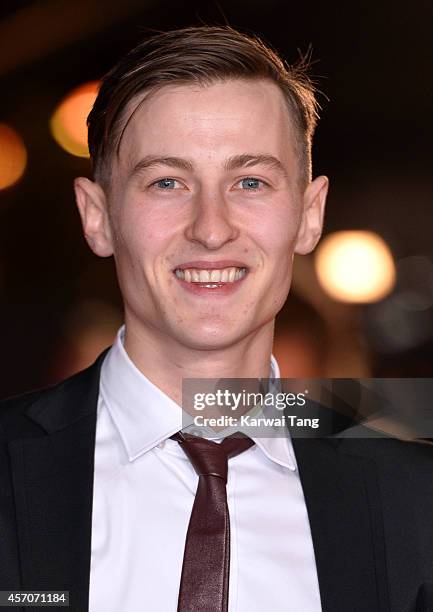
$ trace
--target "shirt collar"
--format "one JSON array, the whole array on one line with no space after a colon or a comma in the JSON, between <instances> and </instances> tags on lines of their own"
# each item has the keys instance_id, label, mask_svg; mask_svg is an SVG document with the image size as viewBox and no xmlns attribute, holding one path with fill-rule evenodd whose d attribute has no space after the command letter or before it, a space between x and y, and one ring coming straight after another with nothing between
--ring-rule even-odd
<instances>
[{"instance_id":1,"label":"shirt collar","mask_svg":"<svg viewBox=\"0 0 433 612\"><path fill-rule=\"evenodd\" d=\"M153 383L137 368L128 355L124 347L125 325L118 330L115 341L102 364L100 384L100 393L125 448L129 461L133 461L141 455L159 444L184 427L183 413L182 408ZM285 427L277 436L262 438L251 437L269 459L293 471L297 469L289 431ZM271 354L270 378L277 379L281 376L276 358Z\"/></svg>"}]
</instances>

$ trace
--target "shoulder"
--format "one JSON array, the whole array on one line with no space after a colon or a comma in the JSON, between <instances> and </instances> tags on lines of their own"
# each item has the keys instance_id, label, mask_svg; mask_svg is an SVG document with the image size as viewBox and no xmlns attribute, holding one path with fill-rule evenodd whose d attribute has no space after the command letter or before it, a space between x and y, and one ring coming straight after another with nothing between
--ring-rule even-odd
<instances>
[{"instance_id":1,"label":"shoulder","mask_svg":"<svg viewBox=\"0 0 433 612\"><path fill-rule=\"evenodd\" d=\"M32 420L27 415L28 410L35 405L42 407L48 404L66 389L74 384L74 382L81 373L81 372L52 385L0 400L0 439L4 442L8 442L16 438L29 437L44 435L43 430Z\"/></svg>"},{"instance_id":2,"label":"shoulder","mask_svg":"<svg viewBox=\"0 0 433 612\"><path fill-rule=\"evenodd\" d=\"M344 455L361 458L369 465L374 468L381 489L389 495L390 499L419 499L424 507L427 502L433 510L433 444L427 441L415 440L403 440L392 437L382 437L348 439L337 441L338 450Z\"/></svg>"},{"instance_id":3,"label":"shoulder","mask_svg":"<svg viewBox=\"0 0 433 612\"><path fill-rule=\"evenodd\" d=\"M59 411L61 405L64 411L68 408L72 408L77 415L83 411L82 406L87 401L89 394L93 397L99 392L99 374L102 363L108 349L106 349L96 360L92 365L65 379L53 385L0 400L0 438L9 440L23 436L41 435L43 432L41 428L35 421L35 415L39 415L48 409L52 414Z\"/></svg>"},{"instance_id":4,"label":"shoulder","mask_svg":"<svg viewBox=\"0 0 433 612\"><path fill-rule=\"evenodd\" d=\"M380 464L393 464L403 462L427 462L428 465L433 465L433 441L417 439L415 440L405 440L384 434L376 432L365 427L359 427L355 436L348 438L337 439L336 442L340 451L351 454L369 458Z\"/></svg>"},{"instance_id":5,"label":"shoulder","mask_svg":"<svg viewBox=\"0 0 433 612\"><path fill-rule=\"evenodd\" d=\"M0 424L4 421L6 421L10 418L11 414L22 413L26 408L39 399L42 398L63 383L64 381L55 385L30 391L5 398L0 400Z\"/></svg>"},{"instance_id":6,"label":"shoulder","mask_svg":"<svg viewBox=\"0 0 433 612\"><path fill-rule=\"evenodd\" d=\"M26 416L27 409L38 401L43 401L51 396L62 385L67 382L68 378L59 383L48 387L34 390L0 400L0 434L3 437L14 437L13 433L16 432L18 435L26 429L30 425L30 421Z\"/></svg>"}]
</instances>

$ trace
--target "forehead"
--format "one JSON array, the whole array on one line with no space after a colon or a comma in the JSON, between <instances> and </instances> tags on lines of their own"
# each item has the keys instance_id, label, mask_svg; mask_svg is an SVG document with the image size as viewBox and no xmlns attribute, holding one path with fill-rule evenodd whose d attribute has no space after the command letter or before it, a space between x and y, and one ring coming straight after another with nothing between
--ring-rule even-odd
<instances>
[{"instance_id":1,"label":"forehead","mask_svg":"<svg viewBox=\"0 0 433 612\"><path fill-rule=\"evenodd\" d=\"M137 95L126 107L124 117L130 117L120 143L119 160L121 168L127 170L143 156L150 154L187 156L203 163L207 161L217 163L233 155L260 151L277 156L286 164L294 163L296 134L283 94L277 85L265 79L257 80L233 79L204 85L192 84L175 84L163 86L153 93Z\"/></svg>"}]
</instances>

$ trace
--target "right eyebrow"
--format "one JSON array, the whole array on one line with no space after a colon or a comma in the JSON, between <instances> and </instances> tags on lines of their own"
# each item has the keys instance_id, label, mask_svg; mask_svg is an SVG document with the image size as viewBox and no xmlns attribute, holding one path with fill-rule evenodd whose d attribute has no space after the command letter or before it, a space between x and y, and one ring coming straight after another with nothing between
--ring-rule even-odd
<instances>
[{"instance_id":1,"label":"right eyebrow","mask_svg":"<svg viewBox=\"0 0 433 612\"><path fill-rule=\"evenodd\" d=\"M158 165L163 165L188 171L193 171L193 164L191 160L178 157L169 157L148 155L138 161L130 171L128 175L128 180L145 170Z\"/></svg>"}]
</instances>

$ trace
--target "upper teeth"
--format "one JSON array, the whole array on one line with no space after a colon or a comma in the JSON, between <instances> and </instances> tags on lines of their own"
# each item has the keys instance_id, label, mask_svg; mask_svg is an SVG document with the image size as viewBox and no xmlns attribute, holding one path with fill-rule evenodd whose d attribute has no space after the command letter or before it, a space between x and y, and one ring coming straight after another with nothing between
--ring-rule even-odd
<instances>
[{"instance_id":1,"label":"upper teeth","mask_svg":"<svg viewBox=\"0 0 433 612\"><path fill-rule=\"evenodd\" d=\"M234 282L246 275L246 268L228 267L230 268L218 269L193 269L195 268L187 269L176 269L175 273L177 277L188 282L206 283L207 282Z\"/></svg>"}]
</instances>

